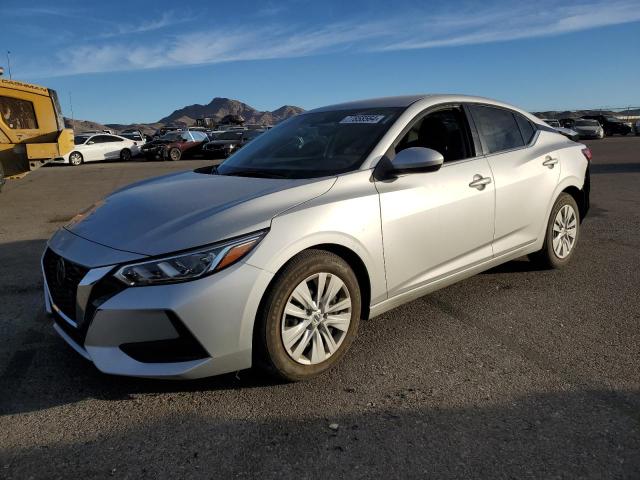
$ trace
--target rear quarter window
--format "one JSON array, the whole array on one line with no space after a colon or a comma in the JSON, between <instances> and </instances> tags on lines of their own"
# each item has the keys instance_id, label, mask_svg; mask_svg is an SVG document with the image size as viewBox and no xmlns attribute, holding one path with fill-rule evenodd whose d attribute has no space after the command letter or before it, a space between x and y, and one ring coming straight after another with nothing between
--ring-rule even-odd
<instances>
[{"instance_id":1,"label":"rear quarter window","mask_svg":"<svg viewBox=\"0 0 640 480\"><path fill-rule=\"evenodd\" d=\"M530 121L523 116L516 113L515 115L517 123L519 128L525 144L529 144L532 140L535 134L536 129ZM556 126L555 124L551 126Z\"/></svg>"}]
</instances>

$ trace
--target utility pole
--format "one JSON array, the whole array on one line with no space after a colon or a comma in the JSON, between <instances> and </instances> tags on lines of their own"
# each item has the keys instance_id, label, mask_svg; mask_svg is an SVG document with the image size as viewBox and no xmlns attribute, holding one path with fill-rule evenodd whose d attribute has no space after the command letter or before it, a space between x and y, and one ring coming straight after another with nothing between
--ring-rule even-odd
<instances>
[{"instance_id":1,"label":"utility pole","mask_svg":"<svg viewBox=\"0 0 640 480\"><path fill-rule=\"evenodd\" d=\"M8 69L10 80L12 80L12 73L11 69L10 56L11 53L8 49L7 51L7 59Z\"/></svg>"},{"instance_id":2,"label":"utility pole","mask_svg":"<svg viewBox=\"0 0 640 480\"><path fill-rule=\"evenodd\" d=\"M69 96L69 100L71 115L72 125L73 127L74 117L72 101L71 92L69 90L68 94Z\"/></svg>"}]
</instances>

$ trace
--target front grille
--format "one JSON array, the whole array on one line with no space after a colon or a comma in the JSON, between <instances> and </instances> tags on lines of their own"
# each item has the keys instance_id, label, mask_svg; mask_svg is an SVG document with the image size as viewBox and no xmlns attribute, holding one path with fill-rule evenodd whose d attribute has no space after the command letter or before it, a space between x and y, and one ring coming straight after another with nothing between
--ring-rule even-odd
<instances>
[{"instance_id":1,"label":"front grille","mask_svg":"<svg viewBox=\"0 0 640 480\"><path fill-rule=\"evenodd\" d=\"M72 320L76 321L76 298L78 285L89 269L65 259L48 248L43 258L43 266L47 284L52 301L66 316Z\"/></svg>"}]
</instances>

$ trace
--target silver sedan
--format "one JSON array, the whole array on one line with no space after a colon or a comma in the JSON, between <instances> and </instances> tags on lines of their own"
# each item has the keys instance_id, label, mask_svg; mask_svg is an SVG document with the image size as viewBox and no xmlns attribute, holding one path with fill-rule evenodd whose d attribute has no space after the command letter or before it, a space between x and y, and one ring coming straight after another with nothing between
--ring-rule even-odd
<instances>
[{"instance_id":1,"label":"silver sedan","mask_svg":"<svg viewBox=\"0 0 640 480\"><path fill-rule=\"evenodd\" d=\"M105 373L148 377L197 378L257 366L288 381L306 379L333 367L343 356L356 336L359 320L370 318L428 293L515 258L528 254L533 262L552 268L564 267L573 257L580 234L580 223L589 209L589 148L569 140L532 115L510 105L479 97L424 95L360 101L317 109L291 118L256 139L217 167L188 171L136 183L114 193L83 212L51 238L42 259L46 309L53 317L55 330L80 354Z\"/></svg>"}]
</instances>

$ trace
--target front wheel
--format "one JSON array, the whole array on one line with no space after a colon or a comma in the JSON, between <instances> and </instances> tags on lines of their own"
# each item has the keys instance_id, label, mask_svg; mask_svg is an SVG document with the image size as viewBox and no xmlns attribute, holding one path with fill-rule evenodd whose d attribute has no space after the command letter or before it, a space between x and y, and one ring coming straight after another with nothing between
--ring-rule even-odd
<instances>
[{"instance_id":1,"label":"front wheel","mask_svg":"<svg viewBox=\"0 0 640 480\"><path fill-rule=\"evenodd\" d=\"M168 153L168 158L173 161L178 161L181 159L182 153L180 149L176 148L171 148Z\"/></svg>"},{"instance_id":2,"label":"front wheel","mask_svg":"<svg viewBox=\"0 0 640 480\"><path fill-rule=\"evenodd\" d=\"M357 279L351 268L341 257L323 250L307 250L294 258L277 274L263 301L254 332L254 363L276 377L289 381L295 381L309 379L333 367L346 352L356 335L361 311L361 295Z\"/></svg>"},{"instance_id":3,"label":"front wheel","mask_svg":"<svg viewBox=\"0 0 640 480\"><path fill-rule=\"evenodd\" d=\"M83 157L81 153L76 151L73 151L69 156L69 163L74 166L78 166L82 164L83 162Z\"/></svg>"},{"instance_id":4,"label":"front wheel","mask_svg":"<svg viewBox=\"0 0 640 480\"><path fill-rule=\"evenodd\" d=\"M120 153L120 159L123 161L130 161L132 157L132 153L130 149L123 149Z\"/></svg>"},{"instance_id":5,"label":"front wheel","mask_svg":"<svg viewBox=\"0 0 640 480\"><path fill-rule=\"evenodd\" d=\"M529 258L543 268L562 268L569 262L575 251L580 232L580 225L579 210L575 200L572 196L566 193L561 193L554 205L549 218L543 246L541 250L530 255Z\"/></svg>"}]
</instances>

